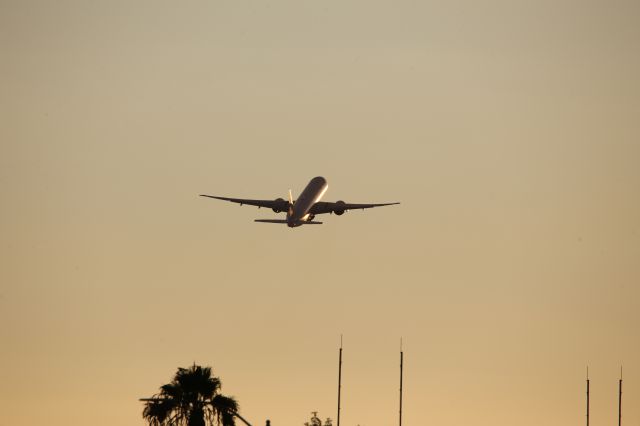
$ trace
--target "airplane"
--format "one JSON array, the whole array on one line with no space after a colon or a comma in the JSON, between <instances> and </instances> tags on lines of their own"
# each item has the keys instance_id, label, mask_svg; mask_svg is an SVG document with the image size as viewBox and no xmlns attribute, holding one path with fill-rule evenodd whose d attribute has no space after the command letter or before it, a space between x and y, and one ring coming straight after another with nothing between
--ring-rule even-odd
<instances>
[{"instance_id":1,"label":"airplane","mask_svg":"<svg viewBox=\"0 0 640 426\"><path fill-rule=\"evenodd\" d=\"M290 189L288 202L280 197L274 200L257 200L232 198L201 194L200 196L222 200L240 204L252 205L253 206L270 208L276 213L286 212L286 219L255 219L255 222L285 224L291 228L303 225L318 224L323 224L321 222L313 220L317 214L334 213L339 216L350 210L361 209L400 204L399 202L375 204L359 204L347 203L343 201L331 202L322 202L320 200L328 188L327 180L323 177L319 176L312 179L302 192L297 200L293 200L292 193Z\"/></svg>"}]
</instances>

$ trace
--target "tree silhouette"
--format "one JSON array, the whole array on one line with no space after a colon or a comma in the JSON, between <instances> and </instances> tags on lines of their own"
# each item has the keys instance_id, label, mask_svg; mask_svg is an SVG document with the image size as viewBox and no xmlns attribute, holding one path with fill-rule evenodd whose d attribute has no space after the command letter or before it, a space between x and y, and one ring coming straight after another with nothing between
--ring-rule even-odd
<instances>
[{"instance_id":1,"label":"tree silhouette","mask_svg":"<svg viewBox=\"0 0 640 426\"><path fill-rule=\"evenodd\" d=\"M312 412L312 416L310 420L310 422L305 422L304 425L305 426L332 426L332 420L329 418L327 418L324 424L322 423L321 419L317 416L318 412Z\"/></svg>"},{"instance_id":2,"label":"tree silhouette","mask_svg":"<svg viewBox=\"0 0 640 426\"><path fill-rule=\"evenodd\" d=\"M221 383L219 378L212 375L211 368L198 366L194 365L188 368L179 368L170 384L162 385L159 393L150 398L142 399L145 403L143 418L148 421L150 426L235 426L235 416L238 416L238 404L234 398L220 394Z\"/></svg>"}]
</instances>

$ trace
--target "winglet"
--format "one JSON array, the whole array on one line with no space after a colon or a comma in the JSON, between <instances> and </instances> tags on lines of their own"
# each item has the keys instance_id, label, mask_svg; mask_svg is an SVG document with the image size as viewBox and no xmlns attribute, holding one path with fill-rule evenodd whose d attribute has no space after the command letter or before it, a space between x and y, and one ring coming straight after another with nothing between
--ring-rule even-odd
<instances>
[{"instance_id":1,"label":"winglet","mask_svg":"<svg viewBox=\"0 0 640 426\"><path fill-rule=\"evenodd\" d=\"M293 205L293 200L292 191L293 190L289 189L289 204L292 205Z\"/></svg>"}]
</instances>

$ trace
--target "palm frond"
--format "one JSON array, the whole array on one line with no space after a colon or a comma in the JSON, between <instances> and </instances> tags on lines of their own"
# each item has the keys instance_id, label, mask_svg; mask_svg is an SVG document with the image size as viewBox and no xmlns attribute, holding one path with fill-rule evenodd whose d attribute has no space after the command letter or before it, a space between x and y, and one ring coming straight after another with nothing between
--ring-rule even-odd
<instances>
[{"instance_id":1,"label":"palm frond","mask_svg":"<svg viewBox=\"0 0 640 426\"><path fill-rule=\"evenodd\" d=\"M216 394L211 401L211 407L215 414L216 420L219 425L226 426L235 426L235 419L234 415L239 411L239 405L233 397L228 397L220 394Z\"/></svg>"},{"instance_id":2,"label":"palm frond","mask_svg":"<svg viewBox=\"0 0 640 426\"><path fill-rule=\"evenodd\" d=\"M216 394L211 400L211 404L215 411L224 412L234 413L239 411L239 405L235 398L226 396L220 394Z\"/></svg>"},{"instance_id":3,"label":"palm frond","mask_svg":"<svg viewBox=\"0 0 640 426\"><path fill-rule=\"evenodd\" d=\"M188 398L195 400L210 399L219 391L221 384L219 379L212 375L211 368L194 365L187 369L183 368L179 368L172 383L180 387Z\"/></svg>"},{"instance_id":4,"label":"palm frond","mask_svg":"<svg viewBox=\"0 0 640 426\"><path fill-rule=\"evenodd\" d=\"M176 401L169 399L157 399L159 400L147 401L143 413L143 418L150 422L151 425L163 425L170 416L176 407Z\"/></svg>"}]
</instances>

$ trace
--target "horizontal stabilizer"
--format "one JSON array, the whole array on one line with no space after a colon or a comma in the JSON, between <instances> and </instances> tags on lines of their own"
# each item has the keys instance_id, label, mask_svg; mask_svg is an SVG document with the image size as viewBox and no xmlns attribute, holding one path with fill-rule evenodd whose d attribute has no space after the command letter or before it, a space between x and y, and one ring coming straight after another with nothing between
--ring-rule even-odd
<instances>
[{"instance_id":1,"label":"horizontal stabilizer","mask_svg":"<svg viewBox=\"0 0 640 426\"><path fill-rule=\"evenodd\" d=\"M267 223L288 224L287 220L277 219L255 219L254 222L265 223ZM301 221L297 223L301 225L314 224L321 224L324 222L314 221Z\"/></svg>"}]
</instances>

